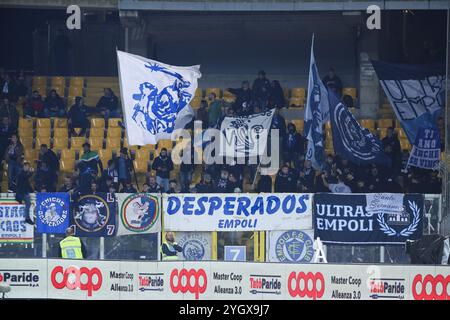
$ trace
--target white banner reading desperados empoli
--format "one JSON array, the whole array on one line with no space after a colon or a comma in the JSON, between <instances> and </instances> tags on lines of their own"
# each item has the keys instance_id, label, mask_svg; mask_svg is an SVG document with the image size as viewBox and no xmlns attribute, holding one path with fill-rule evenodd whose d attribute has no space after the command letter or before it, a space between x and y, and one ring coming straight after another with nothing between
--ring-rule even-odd
<instances>
[{"instance_id":1,"label":"white banner reading desperados empoli","mask_svg":"<svg viewBox=\"0 0 450 320\"><path fill-rule=\"evenodd\" d=\"M119 78L126 130L129 145L138 145L155 144L161 139L172 139L171 135L174 129L182 128L193 119L194 114L189 104L195 94L197 87L197 81L201 76L199 65L186 67L173 66L128 53L117 51L119 74Z\"/></svg>"},{"instance_id":2,"label":"white banner reading desperados empoli","mask_svg":"<svg viewBox=\"0 0 450 320\"><path fill-rule=\"evenodd\" d=\"M164 229L168 231L253 231L276 230L307 229L312 229L312 194L306 194L181 194L173 195L163 194Z\"/></svg>"},{"instance_id":3,"label":"white banner reading desperados empoli","mask_svg":"<svg viewBox=\"0 0 450 320\"><path fill-rule=\"evenodd\" d=\"M118 202L119 215L117 236L136 234L155 233L161 231L160 196L155 194L137 193L135 194L123 193L116 194Z\"/></svg>"},{"instance_id":4,"label":"white banner reading desperados empoli","mask_svg":"<svg viewBox=\"0 0 450 320\"><path fill-rule=\"evenodd\" d=\"M34 238L34 226L29 224L25 223L25 205L19 203L13 199L0 199L0 243L10 242L23 243L32 243Z\"/></svg>"}]
</instances>

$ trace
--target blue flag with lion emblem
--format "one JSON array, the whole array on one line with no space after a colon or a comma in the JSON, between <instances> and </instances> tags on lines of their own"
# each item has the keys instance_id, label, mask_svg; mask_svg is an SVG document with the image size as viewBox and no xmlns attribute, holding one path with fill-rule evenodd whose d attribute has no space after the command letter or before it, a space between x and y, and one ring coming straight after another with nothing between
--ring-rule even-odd
<instances>
[{"instance_id":1,"label":"blue flag with lion emblem","mask_svg":"<svg viewBox=\"0 0 450 320\"><path fill-rule=\"evenodd\" d=\"M334 151L338 154L357 165L373 163L391 166L391 159L386 155L382 149L382 145L379 139L372 134L368 129L362 127L348 109L338 98L334 93L329 92L330 110L330 118L332 131Z\"/></svg>"},{"instance_id":2,"label":"blue flag with lion emblem","mask_svg":"<svg viewBox=\"0 0 450 320\"><path fill-rule=\"evenodd\" d=\"M194 114L189 104L194 96L197 88L197 80L201 77L200 66L181 67L169 65L128 53L117 51L122 104L127 136L129 145L138 145L155 144L162 139L171 139L174 130L183 128L193 119Z\"/></svg>"}]
</instances>

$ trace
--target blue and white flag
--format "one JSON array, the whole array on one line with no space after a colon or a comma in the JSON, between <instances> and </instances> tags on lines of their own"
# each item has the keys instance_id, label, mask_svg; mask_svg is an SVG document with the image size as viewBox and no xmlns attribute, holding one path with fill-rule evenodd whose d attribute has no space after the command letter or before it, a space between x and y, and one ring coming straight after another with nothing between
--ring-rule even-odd
<instances>
[{"instance_id":1,"label":"blue and white flag","mask_svg":"<svg viewBox=\"0 0 450 320\"><path fill-rule=\"evenodd\" d=\"M329 110L328 91L321 80L315 60L313 48L314 40L314 36L313 34L311 49L308 88L306 107L304 116L305 126L304 132L308 141L307 148L306 159L311 161L312 165L315 169L321 169L322 166L325 160L324 147L324 137L323 126L329 119Z\"/></svg>"},{"instance_id":2,"label":"blue and white flag","mask_svg":"<svg viewBox=\"0 0 450 320\"><path fill-rule=\"evenodd\" d=\"M70 219L70 198L68 193L36 193L36 219L37 231L38 233L59 234L64 234L66 229L69 227Z\"/></svg>"},{"instance_id":3,"label":"blue and white flag","mask_svg":"<svg viewBox=\"0 0 450 320\"><path fill-rule=\"evenodd\" d=\"M443 67L432 65L417 65L395 64L387 63L379 61L372 61L372 62L384 91L389 100L391 105L407 136L410 143L412 144L416 141L416 137L420 128L425 128L436 127L437 119L442 112L445 101L445 71Z\"/></svg>"},{"instance_id":4,"label":"blue and white flag","mask_svg":"<svg viewBox=\"0 0 450 320\"><path fill-rule=\"evenodd\" d=\"M334 93L329 92L330 110L330 116L334 149L337 154L356 164L362 164L375 163L390 166L391 162L390 158L383 152L380 140L376 137L367 129L362 127L354 117L354 116L342 102L338 98Z\"/></svg>"},{"instance_id":5,"label":"blue and white flag","mask_svg":"<svg viewBox=\"0 0 450 320\"><path fill-rule=\"evenodd\" d=\"M172 66L121 51L117 51L118 58L119 76L126 131L129 145L138 145L155 144L162 139L172 139L172 132L176 129L181 129L194 118L194 113L189 104L195 94L197 87L197 81L201 76L199 65L187 67Z\"/></svg>"},{"instance_id":6,"label":"blue and white flag","mask_svg":"<svg viewBox=\"0 0 450 320\"><path fill-rule=\"evenodd\" d=\"M416 137L416 140L414 144L408 161L407 166L413 166L425 169L439 170L440 152L440 144L439 131L435 128L420 128Z\"/></svg>"}]
</instances>

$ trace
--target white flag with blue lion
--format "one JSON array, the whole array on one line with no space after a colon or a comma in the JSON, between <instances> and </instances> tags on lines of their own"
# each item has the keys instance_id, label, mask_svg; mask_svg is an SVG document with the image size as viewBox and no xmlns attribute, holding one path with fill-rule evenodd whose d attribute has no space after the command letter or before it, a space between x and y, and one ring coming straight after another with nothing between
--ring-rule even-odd
<instances>
[{"instance_id":1,"label":"white flag with blue lion","mask_svg":"<svg viewBox=\"0 0 450 320\"><path fill-rule=\"evenodd\" d=\"M155 144L162 139L171 139L172 133L175 129L181 129L193 119L194 114L189 104L195 94L197 87L197 81L201 76L199 65L186 67L173 66L117 50L118 59L119 77L126 130L129 145L138 145Z\"/></svg>"}]
</instances>

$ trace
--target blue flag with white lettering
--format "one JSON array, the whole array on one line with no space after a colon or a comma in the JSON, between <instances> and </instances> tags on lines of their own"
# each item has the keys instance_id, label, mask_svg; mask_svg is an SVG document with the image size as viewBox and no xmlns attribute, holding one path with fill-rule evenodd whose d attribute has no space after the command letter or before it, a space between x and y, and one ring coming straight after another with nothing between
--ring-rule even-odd
<instances>
[{"instance_id":1,"label":"blue flag with white lettering","mask_svg":"<svg viewBox=\"0 0 450 320\"><path fill-rule=\"evenodd\" d=\"M70 217L69 213L70 207L70 198L68 193L36 193L36 224L38 233L59 234L64 234L66 229L69 227Z\"/></svg>"},{"instance_id":2,"label":"blue flag with white lettering","mask_svg":"<svg viewBox=\"0 0 450 320\"><path fill-rule=\"evenodd\" d=\"M330 117L332 132L334 149L339 155L356 164L366 164L373 163L391 166L391 159L383 152L380 140L376 137L367 129L362 127L348 109L333 92L329 92L330 106Z\"/></svg>"},{"instance_id":3,"label":"blue flag with white lettering","mask_svg":"<svg viewBox=\"0 0 450 320\"><path fill-rule=\"evenodd\" d=\"M431 169L435 170L439 169L440 153L440 144L439 131L435 128L431 127L429 128L420 128L416 137L416 140L411 151L407 166L413 166L425 169Z\"/></svg>"},{"instance_id":4,"label":"blue flag with white lettering","mask_svg":"<svg viewBox=\"0 0 450 320\"><path fill-rule=\"evenodd\" d=\"M439 65L417 65L395 64L378 61L372 61L381 85L397 117L411 144L415 142L420 128L428 128L432 127L436 128L437 119L442 112L445 101L445 70L443 66Z\"/></svg>"}]
</instances>

